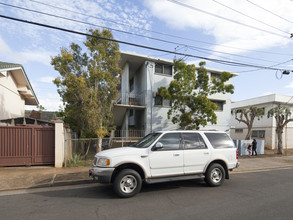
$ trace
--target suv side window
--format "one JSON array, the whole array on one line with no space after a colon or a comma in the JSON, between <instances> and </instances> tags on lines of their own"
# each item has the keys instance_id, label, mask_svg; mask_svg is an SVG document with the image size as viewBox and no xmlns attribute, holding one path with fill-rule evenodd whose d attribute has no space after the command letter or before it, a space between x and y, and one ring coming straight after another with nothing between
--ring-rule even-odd
<instances>
[{"instance_id":1,"label":"suv side window","mask_svg":"<svg viewBox=\"0 0 293 220\"><path fill-rule=\"evenodd\" d=\"M206 132L205 135L208 139L213 147L213 148L217 149L218 148L235 148L234 142L231 139L226 133L210 133Z\"/></svg>"},{"instance_id":2,"label":"suv side window","mask_svg":"<svg viewBox=\"0 0 293 220\"><path fill-rule=\"evenodd\" d=\"M178 133L168 133L164 135L157 141L160 142L163 144L163 148L160 150L179 150L180 148L180 134Z\"/></svg>"},{"instance_id":3,"label":"suv side window","mask_svg":"<svg viewBox=\"0 0 293 220\"><path fill-rule=\"evenodd\" d=\"M202 137L197 133L182 133L183 141L184 145L184 149L206 149L207 147Z\"/></svg>"}]
</instances>

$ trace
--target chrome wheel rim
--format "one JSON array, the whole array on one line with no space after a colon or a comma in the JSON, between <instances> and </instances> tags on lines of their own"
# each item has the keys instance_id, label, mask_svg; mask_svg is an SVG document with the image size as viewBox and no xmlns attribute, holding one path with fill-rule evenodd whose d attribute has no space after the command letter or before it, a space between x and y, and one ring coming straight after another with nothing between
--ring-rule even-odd
<instances>
[{"instance_id":1,"label":"chrome wheel rim","mask_svg":"<svg viewBox=\"0 0 293 220\"><path fill-rule=\"evenodd\" d=\"M211 178L214 183L219 183L221 181L222 177L222 171L218 168L214 168L211 173Z\"/></svg>"},{"instance_id":2,"label":"chrome wheel rim","mask_svg":"<svg viewBox=\"0 0 293 220\"><path fill-rule=\"evenodd\" d=\"M137 186L137 182L135 177L132 175L127 175L123 177L120 182L120 186L121 190L125 193L131 193L135 190Z\"/></svg>"}]
</instances>

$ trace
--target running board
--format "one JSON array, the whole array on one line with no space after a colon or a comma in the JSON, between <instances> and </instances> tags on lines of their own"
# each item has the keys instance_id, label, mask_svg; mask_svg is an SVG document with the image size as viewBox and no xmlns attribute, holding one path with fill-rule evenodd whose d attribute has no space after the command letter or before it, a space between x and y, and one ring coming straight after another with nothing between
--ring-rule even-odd
<instances>
[{"instance_id":1,"label":"running board","mask_svg":"<svg viewBox=\"0 0 293 220\"><path fill-rule=\"evenodd\" d=\"M202 179L206 177L202 174L197 174L195 175L178 176L165 177L157 178L151 178L145 179L145 182L149 184L164 182L178 181L183 180L198 179Z\"/></svg>"}]
</instances>

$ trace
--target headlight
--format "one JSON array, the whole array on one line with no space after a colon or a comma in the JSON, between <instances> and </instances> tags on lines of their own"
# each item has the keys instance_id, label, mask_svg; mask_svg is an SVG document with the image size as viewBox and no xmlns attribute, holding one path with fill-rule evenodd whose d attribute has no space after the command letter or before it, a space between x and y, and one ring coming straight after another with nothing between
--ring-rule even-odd
<instances>
[{"instance_id":1,"label":"headlight","mask_svg":"<svg viewBox=\"0 0 293 220\"><path fill-rule=\"evenodd\" d=\"M97 158L95 165L100 166L109 166L110 164L110 159L106 158Z\"/></svg>"}]
</instances>

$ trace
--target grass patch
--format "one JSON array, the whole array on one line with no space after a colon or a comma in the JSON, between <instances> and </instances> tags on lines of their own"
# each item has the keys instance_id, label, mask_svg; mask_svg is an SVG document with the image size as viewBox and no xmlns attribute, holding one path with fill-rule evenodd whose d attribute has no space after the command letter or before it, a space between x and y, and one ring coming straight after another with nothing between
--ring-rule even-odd
<instances>
[{"instance_id":1,"label":"grass patch","mask_svg":"<svg viewBox=\"0 0 293 220\"><path fill-rule=\"evenodd\" d=\"M81 160L81 158L80 154L73 154L71 158L67 160L66 167L71 167L86 166L90 166L92 162L91 160Z\"/></svg>"}]
</instances>

